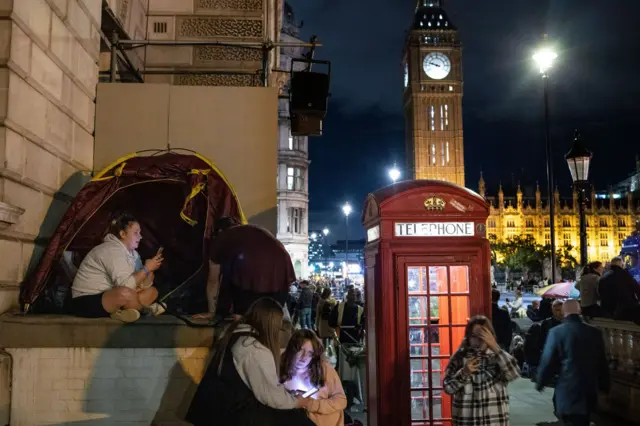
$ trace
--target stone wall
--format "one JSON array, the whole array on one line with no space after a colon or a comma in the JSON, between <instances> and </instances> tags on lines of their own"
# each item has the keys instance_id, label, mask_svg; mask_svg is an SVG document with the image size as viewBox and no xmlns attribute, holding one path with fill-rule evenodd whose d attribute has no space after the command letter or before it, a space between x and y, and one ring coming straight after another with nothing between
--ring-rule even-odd
<instances>
[{"instance_id":1,"label":"stone wall","mask_svg":"<svg viewBox=\"0 0 640 426\"><path fill-rule=\"evenodd\" d=\"M33 426L72 423L114 425L189 425L182 421L206 365L209 350L205 348L141 348L106 349L94 348L24 348L6 350L12 357L11 426Z\"/></svg>"},{"instance_id":2,"label":"stone wall","mask_svg":"<svg viewBox=\"0 0 640 426\"><path fill-rule=\"evenodd\" d=\"M282 25L282 0L185 0L178 2L170 0L150 0L147 31L146 38L150 40L180 40L187 41L202 40L222 42L250 42L261 43L267 40L278 41L280 29ZM183 71L222 71L222 74L148 75L145 80L149 82L171 83L181 85L246 86L262 86L261 78L263 54L261 48L206 46L188 46L148 46L145 50L145 66L147 70L162 71L178 70ZM279 60L279 47L268 53L269 68L273 70L278 68Z\"/></svg>"},{"instance_id":3,"label":"stone wall","mask_svg":"<svg viewBox=\"0 0 640 426\"><path fill-rule=\"evenodd\" d=\"M18 0L20 1L0 1L0 127L0 214L13 208L15 220L3 221L0 227L0 256L3 260L0 270L0 313L17 305L18 286L25 274L33 257L51 234L69 201L86 180L81 174L92 169L95 93L98 76L99 34L102 0ZM37 237L42 239L39 245L35 244Z\"/></svg>"}]
</instances>

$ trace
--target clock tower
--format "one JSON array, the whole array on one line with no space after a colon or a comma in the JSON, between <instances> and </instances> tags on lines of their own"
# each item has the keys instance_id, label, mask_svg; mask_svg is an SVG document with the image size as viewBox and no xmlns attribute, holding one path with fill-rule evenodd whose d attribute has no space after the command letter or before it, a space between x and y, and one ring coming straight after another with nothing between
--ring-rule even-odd
<instances>
[{"instance_id":1,"label":"clock tower","mask_svg":"<svg viewBox=\"0 0 640 426\"><path fill-rule=\"evenodd\" d=\"M404 104L406 128L407 169L415 179L433 179L447 181L465 186L463 142L462 109L463 80L462 75L462 51L457 29L448 17L443 7L444 0L418 0L412 26L408 34L404 52L403 64L404 68Z\"/></svg>"}]
</instances>

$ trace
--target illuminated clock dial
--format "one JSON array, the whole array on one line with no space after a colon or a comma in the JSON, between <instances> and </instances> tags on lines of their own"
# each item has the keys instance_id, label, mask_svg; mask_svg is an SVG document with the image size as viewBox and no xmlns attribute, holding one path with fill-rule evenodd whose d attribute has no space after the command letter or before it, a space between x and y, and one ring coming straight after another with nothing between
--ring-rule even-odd
<instances>
[{"instance_id":1,"label":"illuminated clock dial","mask_svg":"<svg viewBox=\"0 0 640 426\"><path fill-rule=\"evenodd\" d=\"M445 54L438 52L431 52L425 56L423 63L423 68L426 75L431 78L437 80L441 80L448 76L451 70L451 62L449 58Z\"/></svg>"}]
</instances>

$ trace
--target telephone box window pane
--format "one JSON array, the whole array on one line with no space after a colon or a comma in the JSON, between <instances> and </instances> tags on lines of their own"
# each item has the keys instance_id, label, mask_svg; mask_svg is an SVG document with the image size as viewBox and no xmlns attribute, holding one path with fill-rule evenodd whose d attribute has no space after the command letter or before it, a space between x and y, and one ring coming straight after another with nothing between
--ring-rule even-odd
<instances>
[{"instance_id":1,"label":"telephone box window pane","mask_svg":"<svg viewBox=\"0 0 640 426\"><path fill-rule=\"evenodd\" d=\"M439 342L439 331L437 328L417 327L410 327L409 332L410 357L426 357L429 353L429 345L433 346Z\"/></svg>"},{"instance_id":2,"label":"telephone box window pane","mask_svg":"<svg viewBox=\"0 0 640 426\"><path fill-rule=\"evenodd\" d=\"M429 405L430 407L429 391L411 391L411 420L430 420L430 412Z\"/></svg>"},{"instance_id":3,"label":"telephone box window pane","mask_svg":"<svg viewBox=\"0 0 640 426\"><path fill-rule=\"evenodd\" d=\"M455 325L466 325L470 318L470 303L469 296L451 296L451 320L450 324Z\"/></svg>"},{"instance_id":4,"label":"telephone box window pane","mask_svg":"<svg viewBox=\"0 0 640 426\"><path fill-rule=\"evenodd\" d=\"M450 266L450 277L451 293L462 293L469 294L469 289L468 266Z\"/></svg>"},{"instance_id":5,"label":"telephone box window pane","mask_svg":"<svg viewBox=\"0 0 640 426\"><path fill-rule=\"evenodd\" d=\"M443 363L441 359L432 359L431 362L431 388L433 389L438 388L442 388L442 381L444 377L444 371L443 364L447 365L445 359Z\"/></svg>"},{"instance_id":6,"label":"telephone box window pane","mask_svg":"<svg viewBox=\"0 0 640 426\"><path fill-rule=\"evenodd\" d=\"M429 269L429 288L431 294L444 294L448 293L448 285L447 266L430 266Z\"/></svg>"},{"instance_id":7,"label":"telephone box window pane","mask_svg":"<svg viewBox=\"0 0 640 426\"><path fill-rule=\"evenodd\" d=\"M428 325L429 314L428 311L428 296L411 296L408 298L409 324L412 325Z\"/></svg>"},{"instance_id":8,"label":"telephone box window pane","mask_svg":"<svg viewBox=\"0 0 640 426\"><path fill-rule=\"evenodd\" d=\"M426 267L407 267L408 279L408 293L427 293Z\"/></svg>"},{"instance_id":9,"label":"telephone box window pane","mask_svg":"<svg viewBox=\"0 0 640 426\"><path fill-rule=\"evenodd\" d=\"M425 358L419 359L410 359L410 378L411 388L429 388L429 371L428 366L429 364L429 360Z\"/></svg>"},{"instance_id":10,"label":"telephone box window pane","mask_svg":"<svg viewBox=\"0 0 640 426\"><path fill-rule=\"evenodd\" d=\"M434 420L443 419L442 408L442 391L433 391L431 400L432 404L432 419Z\"/></svg>"}]
</instances>

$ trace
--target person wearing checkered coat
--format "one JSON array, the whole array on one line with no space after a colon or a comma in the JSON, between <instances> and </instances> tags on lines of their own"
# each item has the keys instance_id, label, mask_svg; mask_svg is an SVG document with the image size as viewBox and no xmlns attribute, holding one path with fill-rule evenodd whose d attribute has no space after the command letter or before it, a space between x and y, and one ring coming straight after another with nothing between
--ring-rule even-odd
<instances>
[{"instance_id":1,"label":"person wearing checkered coat","mask_svg":"<svg viewBox=\"0 0 640 426\"><path fill-rule=\"evenodd\" d=\"M452 420L454 426L509 426L509 399L507 389L508 384L520 377L520 370L515 359L498 345L491 322L486 316L476 316L470 320L466 327L464 340L457 351L451 358L447 366L443 383L444 391L448 394L453 396L452 407Z\"/></svg>"}]
</instances>

